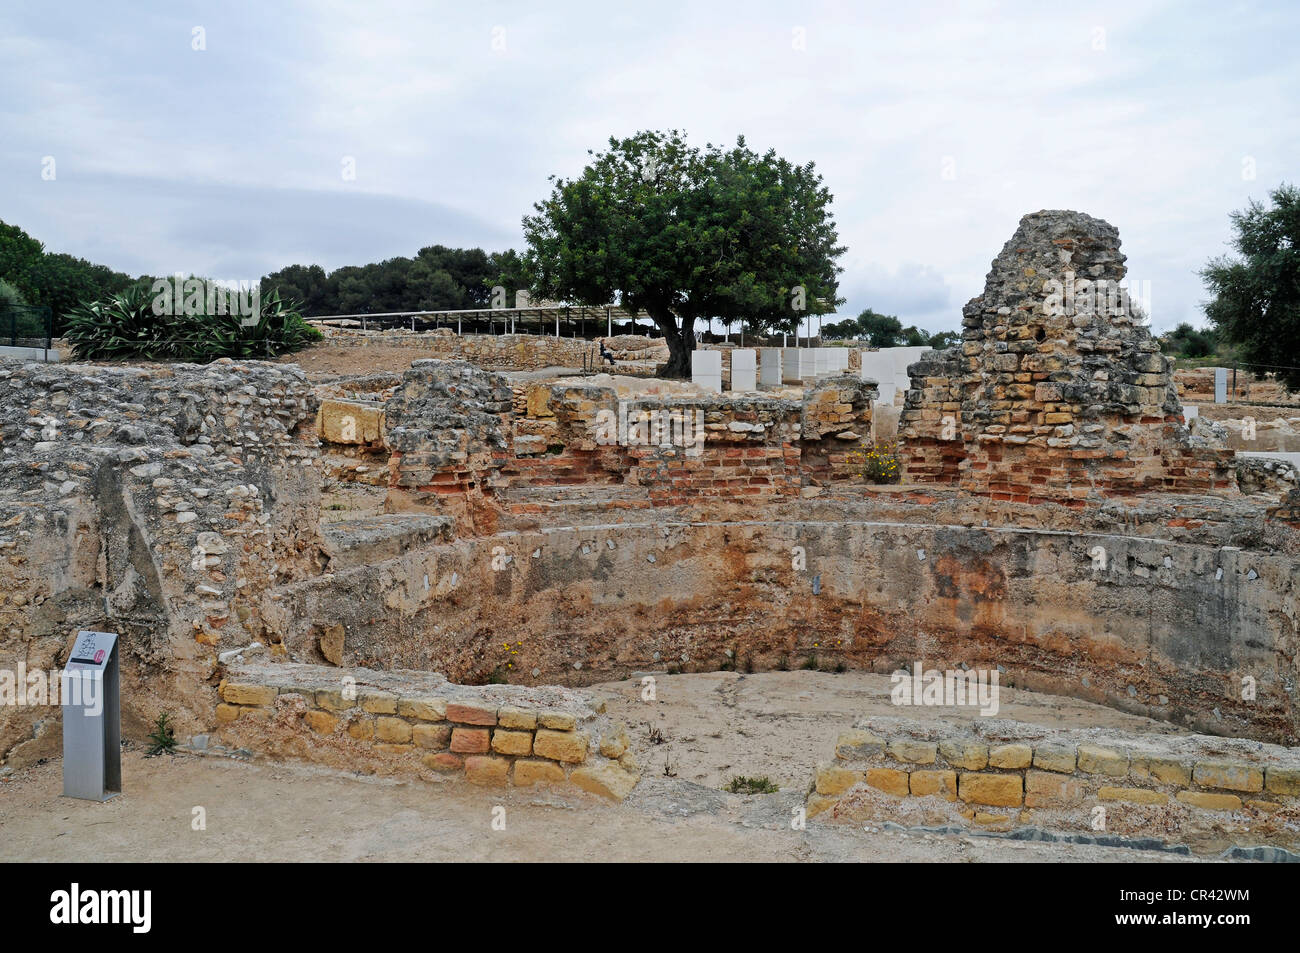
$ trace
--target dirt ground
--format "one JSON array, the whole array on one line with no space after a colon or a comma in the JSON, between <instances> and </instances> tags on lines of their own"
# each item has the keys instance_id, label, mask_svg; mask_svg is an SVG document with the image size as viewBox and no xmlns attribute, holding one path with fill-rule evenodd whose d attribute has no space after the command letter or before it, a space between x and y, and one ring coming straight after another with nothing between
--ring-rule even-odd
<instances>
[{"instance_id":1,"label":"dirt ground","mask_svg":"<svg viewBox=\"0 0 1300 953\"><path fill-rule=\"evenodd\" d=\"M836 735L858 716L890 712L884 676L790 672L747 676L721 673L657 677L655 702L642 701L640 680L597 686L612 712L625 719L646 773L628 801L617 805L568 790L480 789L456 779L436 783L380 779L312 766L183 754L146 759L138 745L129 745L123 756L124 795L103 804L61 798L61 764L54 760L0 779L0 830L9 860L206 861L703 861L1170 862L1190 859L1169 853L1084 845L1025 842L967 835L866 829L811 820L799 831L790 822L803 800L815 762L827 756ZM1136 727L1145 721L1070 700L1005 691L1002 716L1061 723ZM718 788L734 774L769 776L781 790L769 795L732 795ZM194 829L197 808L202 808L206 829ZM663 743L656 743L646 725L658 727ZM504 808L505 830L492 826ZM665 762L677 776L664 776Z\"/></svg>"},{"instance_id":2,"label":"dirt ground","mask_svg":"<svg viewBox=\"0 0 1300 953\"><path fill-rule=\"evenodd\" d=\"M418 348L373 346L365 347L344 347L321 344L277 358L277 362L298 364L310 378L345 375L404 371L413 361L437 356L432 351Z\"/></svg>"},{"instance_id":3,"label":"dirt ground","mask_svg":"<svg viewBox=\"0 0 1300 953\"><path fill-rule=\"evenodd\" d=\"M829 759L837 737L861 717L901 714L889 699L890 677L860 672L833 673L801 670L750 675L722 672L667 676L654 674L656 701L643 701L641 679L597 685L591 689L606 698L609 713L627 724L632 745L646 773L663 775L666 765L677 777L717 789L735 776L768 777L782 788L807 788L817 763ZM1178 727L1074 699L1001 687L998 717L1058 727L1103 727L1160 734L1185 733ZM977 719L970 708L908 707L905 716L959 724Z\"/></svg>"}]
</instances>

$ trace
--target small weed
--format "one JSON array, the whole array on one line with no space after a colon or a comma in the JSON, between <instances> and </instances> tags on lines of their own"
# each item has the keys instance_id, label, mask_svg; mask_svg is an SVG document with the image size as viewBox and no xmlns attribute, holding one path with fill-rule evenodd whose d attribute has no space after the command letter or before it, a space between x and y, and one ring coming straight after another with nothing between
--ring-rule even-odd
<instances>
[{"instance_id":1,"label":"small weed","mask_svg":"<svg viewBox=\"0 0 1300 953\"><path fill-rule=\"evenodd\" d=\"M788 655L781 655L775 667L777 671L789 671L789 659Z\"/></svg>"},{"instance_id":2,"label":"small weed","mask_svg":"<svg viewBox=\"0 0 1300 953\"><path fill-rule=\"evenodd\" d=\"M727 792L747 795L775 793L780 790L767 776L757 777L737 776L732 778L724 788Z\"/></svg>"},{"instance_id":3,"label":"small weed","mask_svg":"<svg viewBox=\"0 0 1300 953\"><path fill-rule=\"evenodd\" d=\"M660 729L647 723L647 739L650 744L655 745L663 744L667 740Z\"/></svg>"},{"instance_id":4,"label":"small weed","mask_svg":"<svg viewBox=\"0 0 1300 953\"><path fill-rule=\"evenodd\" d=\"M818 670L818 661L815 654L810 654L802 665L800 669L812 671Z\"/></svg>"},{"instance_id":5,"label":"small weed","mask_svg":"<svg viewBox=\"0 0 1300 953\"><path fill-rule=\"evenodd\" d=\"M153 757L164 753L173 754L177 743L171 723L167 712L161 712L156 720L154 729L149 735L150 745L146 753L145 757Z\"/></svg>"}]
</instances>

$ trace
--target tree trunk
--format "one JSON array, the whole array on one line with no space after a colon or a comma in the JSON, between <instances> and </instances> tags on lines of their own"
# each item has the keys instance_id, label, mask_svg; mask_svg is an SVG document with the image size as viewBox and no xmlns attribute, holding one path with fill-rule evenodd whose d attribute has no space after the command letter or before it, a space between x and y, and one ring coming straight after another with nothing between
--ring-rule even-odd
<instances>
[{"instance_id":1,"label":"tree trunk","mask_svg":"<svg viewBox=\"0 0 1300 953\"><path fill-rule=\"evenodd\" d=\"M649 312L656 325L663 331L669 351L669 359L665 366L659 370L657 376L665 378L676 378L689 379L691 375L691 355L696 346L693 330L694 318L683 318L680 328L676 317L667 311L651 310Z\"/></svg>"}]
</instances>

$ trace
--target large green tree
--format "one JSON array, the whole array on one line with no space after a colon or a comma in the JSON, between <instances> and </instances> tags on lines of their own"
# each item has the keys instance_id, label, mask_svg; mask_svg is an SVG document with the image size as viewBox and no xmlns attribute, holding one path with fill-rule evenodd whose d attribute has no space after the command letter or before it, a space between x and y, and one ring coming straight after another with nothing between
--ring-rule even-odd
<instances>
[{"instance_id":1,"label":"large green tree","mask_svg":"<svg viewBox=\"0 0 1300 953\"><path fill-rule=\"evenodd\" d=\"M553 191L522 223L528 246L523 261L534 295L588 305L618 304L649 315L664 335L671 355L662 373L670 377L689 377L696 320L742 321L757 330L785 328L802 313L827 313L835 310L839 268L834 261L843 252L829 208L832 196L811 164L797 166L769 151L759 155L739 138L734 148L691 146L681 132L644 131L623 140L613 138L578 177L569 180L552 177Z\"/></svg>"},{"instance_id":2,"label":"large green tree","mask_svg":"<svg viewBox=\"0 0 1300 953\"><path fill-rule=\"evenodd\" d=\"M1246 210L1231 213L1231 222L1236 233L1231 243L1241 258L1225 256L1210 261L1201 274L1213 297L1204 309L1224 340L1237 345L1244 361L1275 372L1290 390L1300 390L1300 189L1284 184L1270 194L1270 206L1252 200Z\"/></svg>"}]
</instances>

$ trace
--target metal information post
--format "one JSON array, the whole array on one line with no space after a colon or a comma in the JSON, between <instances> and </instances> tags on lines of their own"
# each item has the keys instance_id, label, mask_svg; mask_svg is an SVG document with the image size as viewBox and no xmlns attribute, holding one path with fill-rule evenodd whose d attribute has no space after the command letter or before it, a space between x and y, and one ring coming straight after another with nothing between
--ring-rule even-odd
<instances>
[{"instance_id":1,"label":"metal information post","mask_svg":"<svg viewBox=\"0 0 1300 953\"><path fill-rule=\"evenodd\" d=\"M86 631L80 631L61 679L63 727L63 758L64 796L100 801L107 800L121 793L120 738L120 676L116 634Z\"/></svg>"}]
</instances>

